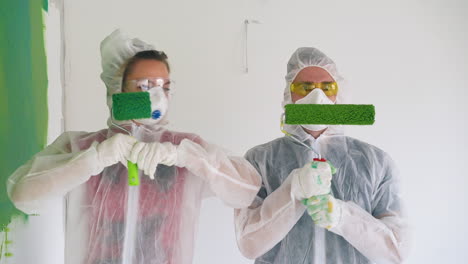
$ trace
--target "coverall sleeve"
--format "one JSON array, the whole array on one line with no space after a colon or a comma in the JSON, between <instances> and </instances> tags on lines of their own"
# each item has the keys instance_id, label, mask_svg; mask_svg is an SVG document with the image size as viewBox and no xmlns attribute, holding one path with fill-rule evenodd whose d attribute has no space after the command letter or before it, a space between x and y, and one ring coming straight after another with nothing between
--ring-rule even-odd
<instances>
[{"instance_id":1,"label":"coverall sleeve","mask_svg":"<svg viewBox=\"0 0 468 264\"><path fill-rule=\"evenodd\" d=\"M96 147L99 142L94 142L84 150L78 150L72 151L72 143L77 141L77 139L87 134L86 132L66 132L61 135L50 145L40 152L35 155L26 163L17 169L8 179L6 184L9 197L17 208L29 214L39 213L44 206L44 201L50 199L63 196L68 192L85 182L93 175L99 174L104 168L99 167L97 160L97 152Z\"/></svg>"},{"instance_id":2,"label":"coverall sleeve","mask_svg":"<svg viewBox=\"0 0 468 264\"><path fill-rule=\"evenodd\" d=\"M262 255L272 248L284 238L305 212L305 206L299 201L292 197L291 192L291 173L278 189L267 195L265 185L265 180L263 180L263 184L254 201L248 208L239 209L235 210L235 223L237 242L240 250L244 256L250 259L254 259ZM247 153L246 157L253 165L262 176L264 178L269 176L263 174L253 158Z\"/></svg>"},{"instance_id":3,"label":"coverall sleeve","mask_svg":"<svg viewBox=\"0 0 468 264\"><path fill-rule=\"evenodd\" d=\"M178 147L178 157L177 166L185 167L188 171L202 179L207 186L207 192L214 195L219 198L227 205L234 208L242 208L250 205L258 192L261 182L260 176L255 169L248 161L241 157L228 156L224 150L217 146L206 142L199 137L193 141L188 139L182 140Z\"/></svg>"},{"instance_id":4,"label":"coverall sleeve","mask_svg":"<svg viewBox=\"0 0 468 264\"><path fill-rule=\"evenodd\" d=\"M344 238L365 256L374 262L379 263L402 263L408 254L410 241L409 226L404 214L404 210L399 186L398 173L392 160L386 156L386 165L383 170L383 176L374 193L372 214L350 201L338 201L342 209L341 219L338 225L330 230Z\"/></svg>"}]
</instances>

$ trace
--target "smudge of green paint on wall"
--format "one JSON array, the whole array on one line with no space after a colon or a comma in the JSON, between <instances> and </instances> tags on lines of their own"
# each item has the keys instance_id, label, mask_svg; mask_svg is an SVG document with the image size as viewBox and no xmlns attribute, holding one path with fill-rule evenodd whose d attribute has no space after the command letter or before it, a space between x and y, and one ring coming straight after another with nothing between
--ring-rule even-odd
<instances>
[{"instance_id":1,"label":"smudge of green paint on wall","mask_svg":"<svg viewBox=\"0 0 468 264\"><path fill-rule=\"evenodd\" d=\"M44 147L46 143L48 115L47 108L47 71L44 38L43 10L47 10L47 1L25 0L5 0L0 3L0 95L0 117L2 121L0 127L0 231L4 230L14 216L19 216L27 220L26 215L14 207L8 197L6 190L6 182L8 178L19 166L23 164Z\"/></svg>"}]
</instances>

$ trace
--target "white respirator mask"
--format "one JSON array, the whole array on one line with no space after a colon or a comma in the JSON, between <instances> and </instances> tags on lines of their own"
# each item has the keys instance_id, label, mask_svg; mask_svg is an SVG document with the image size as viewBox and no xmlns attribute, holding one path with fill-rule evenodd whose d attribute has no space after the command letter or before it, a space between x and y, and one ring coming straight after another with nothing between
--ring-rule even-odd
<instances>
[{"instance_id":1,"label":"white respirator mask","mask_svg":"<svg viewBox=\"0 0 468 264\"><path fill-rule=\"evenodd\" d=\"M144 125L152 126L160 123L163 118L167 114L168 108L168 103L169 105L168 99L164 91L163 87L159 86L151 88L147 91L150 95L151 107L151 118L139 119L136 121Z\"/></svg>"},{"instance_id":2,"label":"white respirator mask","mask_svg":"<svg viewBox=\"0 0 468 264\"><path fill-rule=\"evenodd\" d=\"M315 88L317 89L312 90L308 95L303 98L296 101L295 104L336 104L332 101L331 101L321 89ZM304 128L308 130L315 131L320 131L324 129L328 128L329 125L308 124L306 125L300 125Z\"/></svg>"}]
</instances>

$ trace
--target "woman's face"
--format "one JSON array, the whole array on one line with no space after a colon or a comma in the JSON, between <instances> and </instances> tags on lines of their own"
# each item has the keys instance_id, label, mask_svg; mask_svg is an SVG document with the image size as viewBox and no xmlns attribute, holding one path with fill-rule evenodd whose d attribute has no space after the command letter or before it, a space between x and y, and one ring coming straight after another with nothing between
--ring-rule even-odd
<instances>
[{"instance_id":1,"label":"woman's face","mask_svg":"<svg viewBox=\"0 0 468 264\"><path fill-rule=\"evenodd\" d=\"M163 62L155 60L149 59L144 59L136 62L131 69L128 74L126 78L126 82L124 85L122 92L140 92L141 90L139 86L134 82L130 82L133 80L137 80L150 77L159 77L165 79L169 79L169 72L166 66Z\"/></svg>"}]
</instances>

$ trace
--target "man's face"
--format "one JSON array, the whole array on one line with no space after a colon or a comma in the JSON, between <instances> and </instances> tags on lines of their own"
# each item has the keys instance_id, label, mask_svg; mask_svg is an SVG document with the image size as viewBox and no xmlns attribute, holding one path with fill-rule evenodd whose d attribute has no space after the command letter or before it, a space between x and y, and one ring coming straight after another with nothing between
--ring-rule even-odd
<instances>
[{"instance_id":1,"label":"man's face","mask_svg":"<svg viewBox=\"0 0 468 264\"><path fill-rule=\"evenodd\" d=\"M299 83L308 82L312 83L327 82L333 82L335 81L331 75L325 70L319 67L311 66L312 67L308 67L301 70L293 81L293 83ZM303 98L306 96L299 95L295 93L291 92L292 103L293 102L294 103L298 100ZM336 94L332 96L328 96L328 97L331 101L335 102L336 98Z\"/></svg>"}]
</instances>

